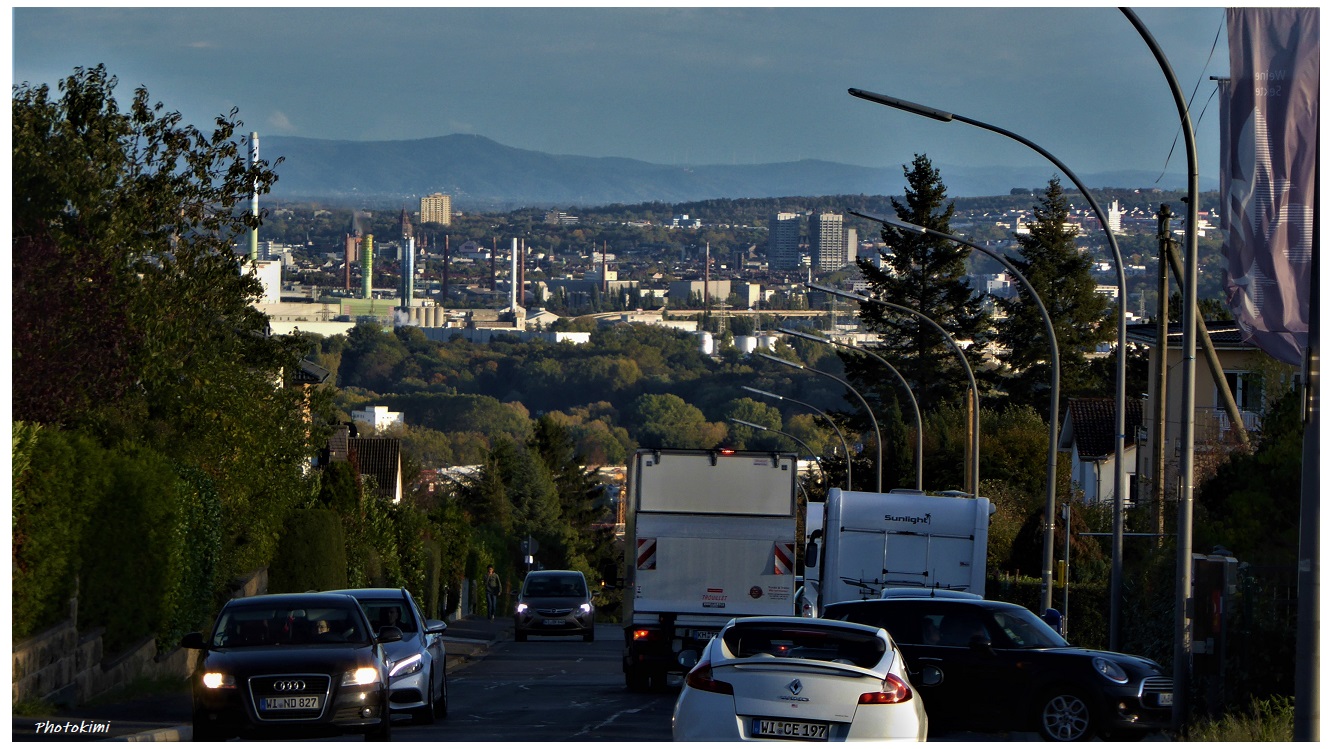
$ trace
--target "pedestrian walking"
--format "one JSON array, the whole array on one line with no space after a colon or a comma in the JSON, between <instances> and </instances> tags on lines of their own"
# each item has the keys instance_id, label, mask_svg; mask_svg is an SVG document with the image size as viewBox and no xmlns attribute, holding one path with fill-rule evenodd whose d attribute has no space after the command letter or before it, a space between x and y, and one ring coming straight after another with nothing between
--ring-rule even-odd
<instances>
[{"instance_id":1,"label":"pedestrian walking","mask_svg":"<svg viewBox=\"0 0 1334 749\"><path fill-rule=\"evenodd\" d=\"M499 576L495 571L494 566L489 565L487 569L487 574L485 580L485 588L487 600L489 620L494 621L498 605L499 598L501 591L501 581Z\"/></svg>"}]
</instances>

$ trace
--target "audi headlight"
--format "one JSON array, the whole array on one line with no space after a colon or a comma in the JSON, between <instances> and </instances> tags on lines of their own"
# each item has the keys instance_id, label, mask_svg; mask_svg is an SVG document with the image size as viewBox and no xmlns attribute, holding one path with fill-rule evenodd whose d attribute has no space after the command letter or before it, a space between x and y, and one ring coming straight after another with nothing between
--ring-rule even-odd
<instances>
[{"instance_id":1,"label":"audi headlight","mask_svg":"<svg viewBox=\"0 0 1334 749\"><path fill-rule=\"evenodd\" d=\"M234 675L217 672L206 672L202 678L202 682L203 686L209 689L230 688L234 688L236 684Z\"/></svg>"},{"instance_id":2,"label":"audi headlight","mask_svg":"<svg viewBox=\"0 0 1334 749\"><path fill-rule=\"evenodd\" d=\"M390 677L393 678L408 675L419 672L422 668L422 657L419 652L408 657L393 663L390 670Z\"/></svg>"},{"instance_id":3,"label":"audi headlight","mask_svg":"<svg viewBox=\"0 0 1334 749\"><path fill-rule=\"evenodd\" d=\"M1119 664L1103 657L1094 657L1092 661L1092 665L1099 674L1111 681L1118 684L1124 684L1128 682L1128 676Z\"/></svg>"},{"instance_id":4,"label":"audi headlight","mask_svg":"<svg viewBox=\"0 0 1334 749\"><path fill-rule=\"evenodd\" d=\"M368 685L378 682L380 678L379 670L373 667L366 666L347 671L343 674L342 686Z\"/></svg>"},{"instance_id":5,"label":"audi headlight","mask_svg":"<svg viewBox=\"0 0 1334 749\"><path fill-rule=\"evenodd\" d=\"M585 603L580 604L580 611L585 614L591 614L593 609L590 603L585 602Z\"/></svg>"}]
</instances>

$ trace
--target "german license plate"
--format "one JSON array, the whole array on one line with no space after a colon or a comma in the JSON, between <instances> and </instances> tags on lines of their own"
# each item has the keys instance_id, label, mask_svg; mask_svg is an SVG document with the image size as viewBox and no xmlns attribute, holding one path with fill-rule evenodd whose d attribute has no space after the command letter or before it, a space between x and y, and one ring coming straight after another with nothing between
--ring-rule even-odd
<instances>
[{"instance_id":1,"label":"german license plate","mask_svg":"<svg viewBox=\"0 0 1334 749\"><path fill-rule=\"evenodd\" d=\"M1173 693L1159 693L1157 696L1157 704L1160 706L1171 706L1174 704Z\"/></svg>"},{"instance_id":2,"label":"german license plate","mask_svg":"<svg viewBox=\"0 0 1334 749\"><path fill-rule=\"evenodd\" d=\"M566 620L562 619L544 619L542 624L549 626L561 626L566 624Z\"/></svg>"},{"instance_id":3,"label":"german license plate","mask_svg":"<svg viewBox=\"0 0 1334 749\"><path fill-rule=\"evenodd\" d=\"M273 697L262 698L262 710L318 710L321 706L322 697L317 695L311 696Z\"/></svg>"},{"instance_id":4,"label":"german license plate","mask_svg":"<svg viewBox=\"0 0 1334 749\"><path fill-rule=\"evenodd\" d=\"M756 737L768 737L797 740L828 741L828 725L821 723L759 719L752 719L752 735Z\"/></svg>"}]
</instances>

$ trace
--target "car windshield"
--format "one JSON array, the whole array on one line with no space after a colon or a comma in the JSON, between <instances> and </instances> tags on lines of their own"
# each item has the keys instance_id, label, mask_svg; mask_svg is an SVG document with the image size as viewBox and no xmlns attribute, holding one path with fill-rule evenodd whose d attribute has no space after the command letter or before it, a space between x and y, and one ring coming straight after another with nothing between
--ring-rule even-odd
<instances>
[{"instance_id":1,"label":"car windshield","mask_svg":"<svg viewBox=\"0 0 1334 749\"><path fill-rule=\"evenodd\" d=\"M328 606L294 607L283 605L255 603L229 606L220 614L212 636L212 646L220 648L253 647L280 645L310 645L330 643L368 644L369 636L357 611L350 606Z\"/></svg>"},{"instance_id":2,"label":"car windshield","mask_svg":"<svg viewBox=\"0 0 1334 749\"><path fill-rule=\"evenodd\" d=\"M753 624L741 622L732 626L723 635L724 646L737 658L796 658L848 664L870 669L880 662L885 653L885 643L873 633L839 627L798 626L778 624Z\"/></svg>"},{"instance_id":3,"label":"car windshield","mask_svg":"<svg viewBox=\"0 0 1334 749\"><path fill-rule=\"evenodd\" d=\"M571 575L546 575L529 577L525 583L523 595L527 597L587 597L587 589L582 575L573 574Z\"/></svg>"},{"instance_id":4,"label":"car windshield","mask_svg":"<svg viewBox=\"0 0 1334 749\"><path fill-rule=\"evenodd\" d=\"M405 633L411 633L416 632L416 625L413 619L409 614L405 603L401 600L362 600L361 604L374 628L378 629L387 626L395 626Z\"/></svg>"}]
</instances>

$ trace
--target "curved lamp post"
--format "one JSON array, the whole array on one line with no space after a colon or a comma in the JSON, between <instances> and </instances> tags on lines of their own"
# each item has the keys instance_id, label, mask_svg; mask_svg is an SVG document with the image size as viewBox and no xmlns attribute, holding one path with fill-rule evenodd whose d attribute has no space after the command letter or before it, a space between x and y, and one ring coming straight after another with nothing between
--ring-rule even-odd
<instances>
[{"instance_id":1,"label":"curved lamp post","mask_svg":"<svg viewBox=\"0 0 1334 749\"><path fill-rule=\"evenodd\" d=\"M1128 8L1121 8L1124 14L1151 49L1169 85L1177 107L1185 143L1188 166L1188 191L1186 223L1185 283L1183 288L1182 333L1182 427L1179 474L1182 485L1178 511L1177 574L1173 676L1174 684L1173 724L1179 728L1187 717L1192 655L1192 623L1188 608L1192 587L1194 451L1194 433L1196 326L1184 323L1193 320L1197 312L1198 250L1198 164L1195 139L1189 109L1171 66L1162 50L1134 12ZM1298 678L1298 701L1310 696L1303 687L1314 686L1308 679ZM1313 725L1298 714L1296 733L1310 732ZM1116 646L1116 630L1112 629L1111 648ZM1299 642L1307 641L1300 635L1304 622L1299 622ZM1307 656L1318 657L1318 648ZM1303 667L1299 658L1299 674Z\"/></svg>"},{"instance_id":2,"label":"curved lamp post","mask_svg":"<svg viewBox=\"0 0 1334 749\"><path fill-rule=\"evenodd\" d=\"M923 482L922 469L922 433L923 427L919 408L915 396L906 380L895 367L882 357L869 350L845 343L785 328L778 328L779 332L815 342L841 346L872 356L886 366L898 379L907 393L913 410L917 430L914 461L915 481L915 487L918 492L922 491Z\"/></svg>"},{"instance_id":3,"label":"curved lamp post","mask_svg":"<svg viewBox=\"0 0 1334 749\"><path fill-rule=\"evenodd\" d=\"M852 467L849 447L841 431L829 415L822 410L813 405L799 400L747 386L742 386L742 389L761 396L780 400L787 400L810 409L826 420L839 438L845 453L847 490L852 491Z\"/></svg>"},{"instance_id":4,"label":"curved lamp post","mask_svg":"<svg viewBox=\"0 0 1334 749\"><path fill-rule=\"evenodd\" d=\"M973 408L972 476L970 492L974 497L980 496L979 491L980 414L980 404L978 390L972 369L962 349L940 325L926 315L907 307L889 302L812 283L806 283L809 288L856 301L881 305L912 315L928 323L941 333L960 359L968 378Z\"/></svg>"},{"instance_id":5,"label":"curved lamp post","mask_svg":"<svg viewBox=\"0 0 1334 749\"><path fill-rule=\"evenodd\" d=\"M823 466L820 462L819 457L809 445L796 436L780 430L771 428L741 419L729 417L729 421L760 431L769 432L781 435L790 439L797 443L811 454L813 461L820 469L826 491L829 489L829 482L828 475Z\"/></svg>"},{"instance_id":6,"label":"curved lamp post","mask_svg":"<svg viewBox=\"0 0 1334 749\"><path fill-rule=\"evenodd\" d=\"M1124 449L1126 400L1125 387L1127 359L1126 343L1127 286L1122 255L1104 211L1078 177L1062 162L1041 146L1015 133L981 121L899 99L850 87L849 93L855 97L943 122L957 121L999 134L1023 144L1042 155L1070 179L1093 209L1104 231L1114 259L1118 283L1117 353L1114 410L1114 465L1113 518L1110 626L1110 648L1115 651L1118 641L1124 521L1123 453ZM1047 514L1045 534L1049 540L1054 534L1054 516ZM1043 608L1050 607L1050 587L1044 585ZM1190 206L1192 218L1197 206ZM1185 118L1188 127L1188 113Z\"/></svg>"},{"instance_id":7,"label":"curved lamp post","mask_svg":"<svg viewBox=\"0 0 1334 749\"><path fill-rule=\"evenodd\" d=\"M876 456L876 492L881 493L882 461L882 443L880 430L872 410L860 393L845 380L829 373L791 361L759 352L754 352L760 357L789 367L814 373L836 381L843 385L856 396L868 413L875 431L877 451Z\"/></svg>"},{"instance_id":8,"label":"curved lamp post","mask_svg":"<svg viewBox=\"0 0 1334 749\"><path fill-rule=\"evenodd\" d=\"M1046 516L1053 519L1045 525L1049 531L1044 534L1041 607L1044 611L1051 607L1052 591L1052 570L1054 565L1054 518L1056 510L1056 483L1058 440L1058 421L1060 374L1059 347L1054 328L1044 303L1029 281L1007 257L986 247L955 236L885 216L850 211L851 214L903 230L950 240L983 253L1000 263L1008 272L1019 280L1034 300L1040 312L1047 333L1051 359L1051 372L1049 414L1049 442L1047 476Z\"/></svg>"}]
</instances>

